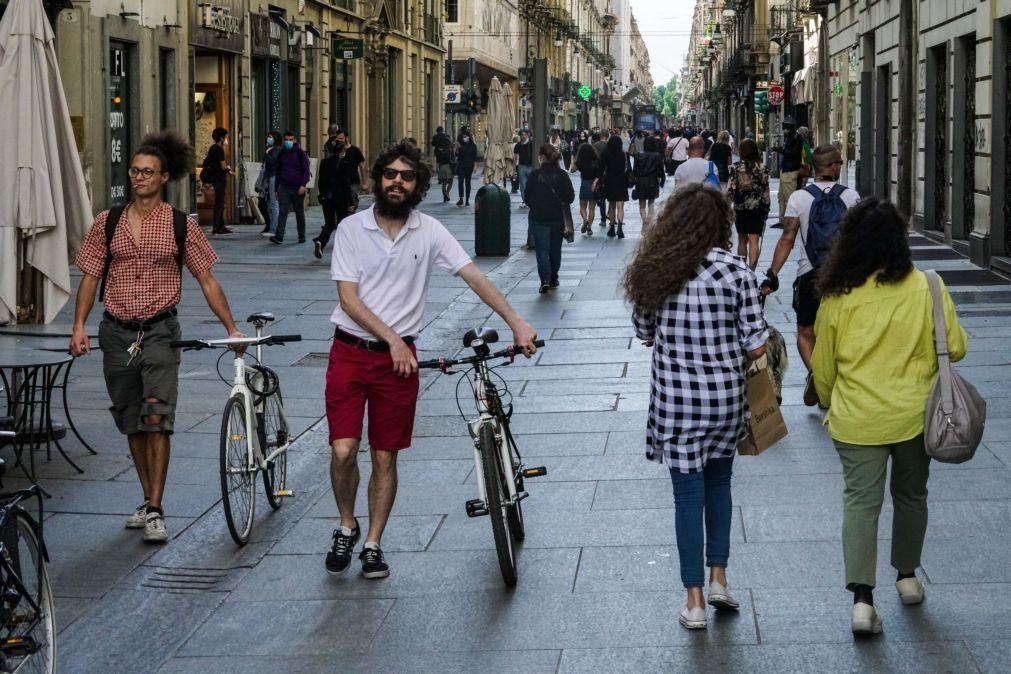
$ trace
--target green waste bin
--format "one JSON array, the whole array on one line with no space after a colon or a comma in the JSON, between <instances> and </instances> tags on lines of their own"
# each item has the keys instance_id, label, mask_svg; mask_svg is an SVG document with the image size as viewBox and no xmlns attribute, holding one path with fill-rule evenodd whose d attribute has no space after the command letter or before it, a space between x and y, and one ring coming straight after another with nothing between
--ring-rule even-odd
<instances>
[{"instance_id":1,"label":"green waste bin","mask_svg":"<svg viewBox=\"0 0 1011 674\"><path fill-rule=\"evenodd\" d=\"M509 193L493 182L481 187L476 193L475 206L475 251L477 256L508 256L510 252L510 215L511 207Z\"/></svg>"}]
</instances>

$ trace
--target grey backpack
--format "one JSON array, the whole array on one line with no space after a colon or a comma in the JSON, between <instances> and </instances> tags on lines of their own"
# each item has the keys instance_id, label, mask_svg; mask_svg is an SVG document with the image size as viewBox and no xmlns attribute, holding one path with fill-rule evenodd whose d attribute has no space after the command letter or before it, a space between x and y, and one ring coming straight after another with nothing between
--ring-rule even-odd
<instances>
[{"instance_id":1,"label":"grey backpack","mask_svg":"<svg viewBox=\"0 0 1011 674\"><path fill-rule=\"evenodd\" d=\"M933 271L927 271L926 275L931 292L933 304L933 319L938 369L937 376L928 395L925 410L924 443L927 455L936 460L946 463L962 463L972 458L982 438L986 413L986 402L972 385L954 371L949 358L942 294L937 274Z\"/></svg>"}]
</instances>

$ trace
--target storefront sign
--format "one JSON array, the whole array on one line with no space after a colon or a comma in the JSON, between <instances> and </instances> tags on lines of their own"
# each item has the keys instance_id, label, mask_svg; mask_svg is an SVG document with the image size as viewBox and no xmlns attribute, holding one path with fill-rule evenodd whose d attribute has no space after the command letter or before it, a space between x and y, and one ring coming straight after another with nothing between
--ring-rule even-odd
<instances>
[{"instance_id":1,"label":"storefront sign","mask_svg":"<svg viewBox=\"0 0 1011 674\"><path fill-rule=\"evenodd\" d=\"M244 51L245 14L244 3L240 0L214 0L216 1L198 7L198 11L189 12L189 44L211 50L240 53Z\"/></svg>"},{"instance_id":2,"label":"storefront sign","mask_svg":"<svg viewBox=\"0 0 1011 674\"><path fill-rule=\"evenodd\" d=\"M579 97L583 100L589 100L592 94L592 89L588 85L584 84L578 88L578 93Z\"/></svg>"},{"instance_id":3,"label":"storefront sign","mask_svg":"<svg viewBox=\"0 0 1011 674\"><path fill-rule=\"evenodd\" d=\"M114 43L110 47L109 76L109 160L110 164L109 185L109 205L116 205L124 203L129 197L128 186L129 137L128 128L129 96L129 83L126 59L128 50L125 45Z\"/></svg>"},{"instance_id":4,"label":"storefront sign","mask_svg":"<svg viewBox=\"0 0 1011 674\"><path fill-rule=\"evenodd\" d=\"M204 5L202 9L201 20L201 26L221 33L230 34L241 34L242 30L242 22L240 17L232 15L227 7L220 7L209 5Z\"/></svg>"},{"instance_id":5,"label":"storefront sign","mask_svg":"<svg viewBox=\"0 0 1011 674\"><path fill-rule=\"evenodd\" d=\"M364 41L360 39L340 38L334 39L334 48L336 58L347 60L364 58Z\"/></svg>"},{"instance_id":6,"label":"storefront sign","mask_svg":"<svg viewBox=\"0 0 1011 674\"><path fill-rule=\"evenodd\" d=\"M287 36L281 25L276 22L271 21L269 27L269 56L274 59L287 59L287 53L288 43Z\"/></svg>"}]
</instances>

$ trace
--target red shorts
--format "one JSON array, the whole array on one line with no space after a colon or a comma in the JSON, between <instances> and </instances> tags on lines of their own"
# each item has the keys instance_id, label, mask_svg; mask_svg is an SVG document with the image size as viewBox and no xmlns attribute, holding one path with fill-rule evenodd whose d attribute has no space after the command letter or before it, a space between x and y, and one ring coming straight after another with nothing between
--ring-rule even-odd
<instances>
[{"instance_id":1,"label":"red shorts","mask_svg":"<svg viewBox=\"0 0 1011 674\"><path fill-rule=\"evenodd\" d=\"M351 438L361 440L366 403L368 410L369 445L374 450L396 451L410 447L419 390L419 377L417 373L406 379L394 372L390 353L368 351L334 339L331 349L326 377L325 399L330 441ZM411 353L416 353L414 345L410 345Z\"/></svg>"}]
</instances>

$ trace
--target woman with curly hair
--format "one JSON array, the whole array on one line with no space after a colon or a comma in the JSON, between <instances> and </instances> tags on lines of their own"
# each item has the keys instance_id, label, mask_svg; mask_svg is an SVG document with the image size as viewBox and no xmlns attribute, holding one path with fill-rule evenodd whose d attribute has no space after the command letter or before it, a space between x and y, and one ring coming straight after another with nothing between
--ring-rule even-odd
<instances>
[{"instance_id":1,"label":"woman with curly hair","mask_svg":"<svg viewBox=\"0 0 1011 674\"><path fill-rule=\"evenodd\" d=\"M889 459L892 463L890 485L894 510L891 543L891 563L898 573L896 587L902 604L919 604L925 592L914 571L919 567L927 523L927 486L930 458L925 454L923 436L926 400L938 369L934 342L933 303L926 275L913 267L907 236L907 224L893 204L868 197L847 212L828 257L820 270L816 285L822 297L815 325L816 340L812 362L815 386L821 400L829 403L828 428L843 467L844 479L842 540L847 588L854 593L851 630L856 634L881 633L883 625L874 607L872 592L876 582L877 527ZM942 282L943 306L950 359L958 362L967 352L967 335L958 322L954 306Z\"/></svg>"},{"instance_id":2,"label":"woman with curly hair","mask_svg":"<svg viewBox=\"0 0 1011 674\"><path fill-rule=\"evenodd\" d=\"M749 361L762 357L768 336L755 276L742 259L730 254L729 226L734 214L724 194L698 184L688 184L669 197L653 225L646 232L624 277L624 289L634 307L633 321L637 337L653 349L646 458L667 465L672 479L675 504L675 528L682 580L688 597L678 620L686 629L704 629L707 625L703 561L710 567L708 603L718 610L738 610L738 603L730 594L726 574L729 551L732 501L730 488L734 451L746 432L745 370Z\"/></svg>"}]
</instances>

